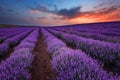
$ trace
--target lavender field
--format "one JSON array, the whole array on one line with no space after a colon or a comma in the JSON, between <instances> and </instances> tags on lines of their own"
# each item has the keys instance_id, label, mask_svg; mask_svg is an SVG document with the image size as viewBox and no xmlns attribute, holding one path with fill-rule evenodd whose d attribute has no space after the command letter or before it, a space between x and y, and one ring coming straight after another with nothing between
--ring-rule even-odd
<instances>
[{"instance_id":1,"label":"lavender field","mask_svg":"<svg viewBox=\"0 0 120 80\"><path fill-rule=\"evenodd\" d=\"M1 28L0 29L0 80L120 80L120 22L110 22L106 23L102 23L84 24L74 25L64 26L60 26L46 27L42 26L26 27Z\"/></svg>"}]
</instances>

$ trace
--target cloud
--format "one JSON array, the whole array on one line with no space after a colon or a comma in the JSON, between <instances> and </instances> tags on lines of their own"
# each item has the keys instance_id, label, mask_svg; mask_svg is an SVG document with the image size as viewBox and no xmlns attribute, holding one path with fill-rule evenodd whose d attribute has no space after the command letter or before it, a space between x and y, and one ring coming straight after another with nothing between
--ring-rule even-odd
<instances>
[{"instance_id":1,"label":"cloud","mask_svg":"<svg viewBox=\"0 0 120 80\"><path fill-rule=\"evenodd\" d=\"M4 6L0 6L0 12L4 12L5 11L10 12L14 12L14 10L13 9L9 9Z\"/></svg>"},{"instance_id":2,"label":"cloud","mask_svg":"<svg viewBox=\"0 0 120 80\"><path fill-rule=\"evenodd\" d=\"M105 7L96 10L83 12L81 10L82 7L81 6L75 7L68 9L62 9L58 10L56 5L54 5L54 9L56 10L49 10L47 7L43 6L38 6L33 8L29 8L31 9L31 13L34 14L42 15L42 16L39 17L38 15L38 19L37 17L34 22L37 22L38 24L47 25L57 25L74 24L84 23L97 22L110 21L114 20L112 21L120 20L120 14L119 16L120 11L120 7L114 6ZM102 5L104 6L104 4L100 4L102 7ZM45 14L43 15L41 14Z\"/></svg>"},{"instance_id":3,"label":"cloud","mask_svg":"<svg viewBox=\"0 0 120 80\"><path fill-rule=\"evenodd\" d=\"M39 12L43 11L42 12L50 13L51 11L47 8L45 6L37 5L37 7L30 7L31 10L36 11L41 11Z\"/></svg>"},{"instance_id":4,"label":"cloud","mask_svg":"<svg viewBox=\"0 0 120 80\"><path fill-rule=\"evenodd\" d=\"M102 3L94 7L96 9L100 8L106 5L104 4L106 3Z\"/></svg>"},{"instance_id":5,"label":"cloud","mask_svg":"<svg viewBox=\"0 0 120 80\"><path fill-rule=\"evenodd\" d=\"M40 12L51 13L56 15L63 16L63 18L73 18L80 14L80 12L81 6L70 8L72 9L64 9L58 10L56 5L54 5L55 10L50 10L44 6L38 5L36 6L38 7L30 7L31 12L36 12L36 13Z\"/></svg>"},{"instance_id":6,"label":"cloud","mask_svg":"<svg viewBox=\"0 0 120 80\"><path fill-rule=\"evenodd\" d=\"M62 16L63 19L72 19L77 18L83 16L87 17L90 16L94 16L101 15L99 16L105 15L111 13L111 12L116 10L118 7L110 6L112 7L105 7L107 8L104 7L100 9L94 11L90 11L82 12L81 10L82 6L74 7L70 9L64 9L58 10L56 5L54 5L55 10L50 10L46 7L45 6L37 5L37 7L32 7L30 8L32 13L35 14L35 13L38 14L41 12L42 13L43 12L48 14L59 15L57 16ZM102 3L98 6L103 6L106 4Z\"/></svg>"},{"instance_id":7,"label":"cloud","mask_svg":"<svg viewBox=\"0 0 120 80\"><path fill-rule=\"evenodd\" d=\"M71 23L66 20L55 20L43 19L36 19L34 20L35 24L39 25L48 26L56 26L65 25L69 25L73 23Z\"/></svg>"},{"instance_id":8,"label":"cloud","mask_svg":"<svg viewBox=\"0 0 120 80\"><path fill-rule=\"evenodd\" d=\"M108 3L111 5L114 5L116 3L113 1Z\"/></svg>"},{"instance_id":9,"label":"cloud","mask_svg":"<svg viewBox=\"0 0 120 80\"><path fill-rule=\"evenodd\" d=\"M111 9L111 10L112 11L107 14L100 17L101 18L97 20L100 21L120 21L120 13L119 15L120 11L120 7L119 7L115 9Z\"/></svg>"},{"instance_id":10,"label":"cloud","mask_svg":"<svg viewBox=\"0 0 120 80\"><path fill-rule=\"evenodd\" d=\"M112 7L104 8L100 9L96 11L97 13L102 14L108 14L112 12L117 10L119 7L110 6Z\"/></svg>"},{"instance_id":11,"label":"cloud","mask_svg":"<svg viewBox=\"0 0 120 80\"><path fill-rule=\"evenodd\" d=\"M68 22L76 24L83 23L87 23L96 22L100 22L113 21L120 21L120 13L119 15L120 11L120 7L115 8L111 7L112 8L106 8L100 11L95 11L87 12L83 12L85 13L81 15L76 18L70 19L69 18Z\"/></svg>"},{"instance_id":12,"label":"cloud","mask_svg":"<svg viewBox=\"0 0 120 80\"><path fill-rule=\"evenodd\" d=\"M9 12L14 12L14 10L10 9L6 10Z\"/></svg>"},{"instance_id":13,"label":"cloud","mask_svg":"<svg viewBox=\"0 0 120 80\"><path fill-rule=\"evenodd\" d=\"M18 24L22 25L27 24L28 25L33 24L32 21L31 17L27 17L23 16L25 17L12 15L11 14L9 15L4 15L0 16L0 23L14 24Z\"/></svg>"},{"instance_id":14,"label":"cloud","mask_svg":"<svg viewBox=\"0 0 120 80\"><path fill-rule=\"evenodd\" d=\"M80 11L81 7L79 6L80 7L76 7L69 9L62 9L58 11L57 10L57 14L63 16L65 18L73 18L80 14L81 12Z\"/></svg>"},{"instance_id":15,"label":"cloud","mask_svg":"<svg viewBox=\"0 0 120 80\"><path fill-rule=\"evenodd\" d=\"M57 5L53 5L55 10L56 12L57 10Z\"/></svg>"}]
</instances>

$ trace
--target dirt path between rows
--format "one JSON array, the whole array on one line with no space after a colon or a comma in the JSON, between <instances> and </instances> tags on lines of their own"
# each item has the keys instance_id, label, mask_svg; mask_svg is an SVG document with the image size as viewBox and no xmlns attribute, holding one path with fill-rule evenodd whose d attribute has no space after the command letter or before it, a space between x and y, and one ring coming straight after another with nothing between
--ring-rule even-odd
<instances>
[{"instance_id":1,"label":"dirt path between rows","mask_svg":"<svg viewBox=\"0 0 120 80\"><path fill-rule=\"evenodd\" d=\"M51 62L50 63L51 59L49 53L47 51L47 47L44 41L44 39L41 33L40 34L39 39L37 45L35 49L35 58L32 64L33 69L32 70L32 80L54 80L54 73L52 69Z\"/></svg>"}]
</instances>

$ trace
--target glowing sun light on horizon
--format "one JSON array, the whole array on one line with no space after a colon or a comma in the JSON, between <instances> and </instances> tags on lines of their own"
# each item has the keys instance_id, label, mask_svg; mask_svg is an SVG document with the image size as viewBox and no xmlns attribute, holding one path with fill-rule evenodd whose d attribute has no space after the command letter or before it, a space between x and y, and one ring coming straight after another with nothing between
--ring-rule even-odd
<instances>
[{"instance_id":1,"label":"glowing sun light on horizon","mask_svg":"<svg viewBox=\"0 0 120 80\"><path fill-rule=\"evenodd\" d=\"M68 19L69 22L78 24L79 23L85 23L96 22L96 20L95 19L87 18L77 18L69 20Z\"/></svg>"}]
</instances>

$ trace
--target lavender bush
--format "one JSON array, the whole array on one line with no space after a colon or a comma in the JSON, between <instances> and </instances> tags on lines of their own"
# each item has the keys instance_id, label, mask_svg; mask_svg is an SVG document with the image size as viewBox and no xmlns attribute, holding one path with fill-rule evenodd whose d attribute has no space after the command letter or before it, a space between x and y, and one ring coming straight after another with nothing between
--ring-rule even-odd
<instances>
[{"instance_id":1,"label":"lavender bush","mask_svg":"<svg viewBox=\"0 0 120 80\"><path fill-rule=\"evenodd\" d=\"M31 33L31 34L26 37L15 49L16 50L20 49L21 48L29 48L34 49L36 45L38 39L39 33L39 29L38 28L36 29L32 32Z\"/></svg>"},{"instance_id":2,"label":"lavender bush","mask_svg":"<svg viewBox=\"0 0 120 80\"><path fill-rule=\"evenodd\" d=\"M64 26L54 27L54 29L62 30L63 31L68 31L72 32L76 31L81 32L97 33L102 34L109 36L120 36L120 26L119 28L120 24L119 22L117 23L102 23L98 24L100 23L96 24L87 24L73 25Z\"/></svg>"},{"instance_id":3,"label":"lavender bush","mask_svg":"<svg viewBox=\"0 0 120 80\"><path fill-rule=\"evenodd\" d=\"M52 62L54 70L55 70L56 78L56 80L119 80L120 78L118 76L114 76L114 77L110 74L107 73L100 68L98 63L94 61L84 53L80 51L75 51L66 49L63 53L63 50L60 55L53 58Z\"/></svg>"},{"instance_id":4,"label":"lavender bush","mask_svg":"<svg viewBox=\"0 0 120 80\"><path fill-rule=\"evenodd\" d=\"M74 46L78 49L80 49L84 51L88 54L93 58L98 60L103 63L108 65L112 65L117 68L115 69L119 71L120 71L120 67L119 63L120 59L120 46L119 44L115 44L102 41L94 40L89 38L85 38L72 34L68 34L63 32L57 31L50 29L49 30L50 32L59 37L63 39L65 39L63 40L69 44L72 44Z\"/></svg>"},{"instance_id":5,"label":"lavender bush","mask_svg":"<svg viewBox=\"0 0 120 80\"><path fill-rule=\"evenodd\" d=\"M34 58L33 51L34 49L27 47L26 46L26 45L23 46L24 42L27 41L25 42L29 44L30 43L34 44L32 43L35 42L34 45L36 44L37 40L37 38L39 34L37 35L35 34L37 33L33 33L37 30L35 30L29 35L34 35L34 38L32 39L29 38L32 36L28 36L24 39L25 40L18 45L18 46L21 45L24 47L17 49L13 50L15 51L10 55L10 57L6 59L7 60L1 62L0 65L0 79L5 80L31 80L31 76L30 71L32 66L31 65L32 62ZM39 29L36 31L39 33ZM28 45L31 46L33 47L33 45ZM31 42L32 41L34 42Z\"/></svg>"},{"instance_id":6,"label":"lavender bush","mask_svg":"<svg viewBox=\"0 0 120 80\"><path fill-rule=\"evenodd\" d=\"M92 38L96 40L107 41L107 42L120 43L120 37L118 36L107 36L103 34L97 33L93 32L95 33L85 32L80 32L76 30L75 31L73 30L69 30L71 31L64 29L66 30L62 30L58 28L59 29L54 29L57 30L69 33L74 34L76 34L80 36L88 38Z\"/></svg>"},{"instance_id":7,"label":"lavender bush","mask_svg":"<svg viewBox=\"0 0 120 80\"><path fill-rule=\"evenodd\" d=\"M31 66L32 60L33 62L33 57L32 53L26 52L28 53L20 51L18 52L12 53L12 54L7 60L2 62L0 65L0 79L5 80L30 80L31 78L31 74L29 73Z\"/></svg>"},{"instance_id":8,"label":"lavender bush","mask_svg":"<svg viewBox=\"0 0 120 80\"><path fill-rule=\"evenodd\" d=\"M27 38L22 41L27 41L31 43L37 43L37 41L39 33L39 29L37 28L31 33L33 34L30 34L28 38Z\"/></svg>"},{"instance_id":9,"label":"lavender bush","mask_svg":"<svg viewBox=\"0 0 120 80\"><path fill-rule=\"evenodd\" d=\"M48 45L47 49L50 54L51 54L55 53L53 52L60 48L65 47L66 47L66 43L65 45L64 42L61 41L56 38L47 31L44 29L41 30L41 31L43 35L43 36L45 39L46 44Z\"/></svg>"},{"instance_id":10,"label":"lavender bush","mask_svg":"<svg viewBox=\"0 0 120 80\"><path fill-rule=\"evenodd\" d=\"M16 46L14 45L18 44L19 41L27 36L31 31L30 29L29 31L25 32L22 33L13 37L6 40L5 39L5 43L8 43L9 46Z\"/></svg>"},{"instance_id":11,"label":"lavender bush","mask_svg":"<svg viewBox=\"0 0 120 80\"><path fill-rule=\"evenodd\" d=\"M7 55L7 53L9 49L9 48L8 44L4 43L2 44L0 44L0 57L4 56L6 53Z\"/></svg>"},{"instance_id":12,"label":"lavender bush","mask_svg":"<svg viewBox=\"0 0 120 80\"><path fill-rule=\"evenodd\" d=\"M0 43L2 43L6 38L7 37L0 37Z\"/></svg>"},{"instance_id":13,"label":"lavender bush","mask_svg":"<svg viewBox=\"0 0 120 80\"><path fill-rule=\"evenodd\" d=\"M0 39L0 43L1 43L7 39L11 37L15 36L21 33L25 32L29 30L32 30L32 28L27 29L29 28L16 28L10 29L12 28L8 29L1 29L0 32L0 36L1 34ZM14 29L14 33L13 31Z\"/></svg>"},{"instance_id":14,"label":"lavender bush","mask_svg":"<svg viewBox=\"0 0 120 80\"><path fill-rule=\"evenodd\" d=\"M55 40L56 40L56 45L58 45L62 44L58 42L63 42L55 37L53 37L53 35L49 33L44 29L42 29L42 34L46 37L45 39L46 41L48 37L49 39L50 44L46 44L48 45L46 46L51 47L49 51L47 52L52 52L52 55L51 53L52 58L52 62L53 68L55 72L56 75L55 80L115 80L119 79L119 76L114 76L111 74L109 74L102 69L97 61L94 60L88 56L84 53L79 50L73 50L64 46L57 49L56 48L51 46L53 44L54 46L54 43L50 43ZM47 38L44 34L49 34L49 37L47 35ZM50 37L51 35L52 37L51 39ZM51 51L55 49L55 51ZM47 43L47 41L45 42ZM65 44L64 42L63 44Z\"/></svg>"},{"instance_id":15,"label":"lavender bush","mask_svg":"<svg viewBox=\"0 0 120 80\"><path fill-rule=\"evenodd\" d=\"M26 37L31 30L29 30L25 32L15 36L6 40L5 41L4 43L0 44L0 55L1 57L8 53L9 48L12 46L16 46L16 45L22 38Z\"/></svg>"}]
</instances>

